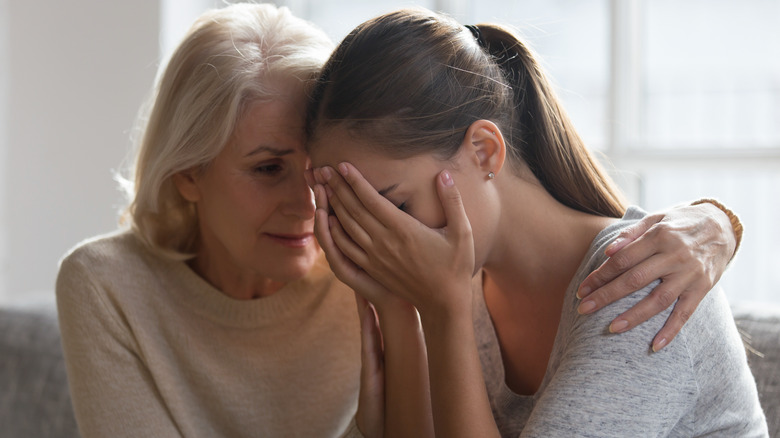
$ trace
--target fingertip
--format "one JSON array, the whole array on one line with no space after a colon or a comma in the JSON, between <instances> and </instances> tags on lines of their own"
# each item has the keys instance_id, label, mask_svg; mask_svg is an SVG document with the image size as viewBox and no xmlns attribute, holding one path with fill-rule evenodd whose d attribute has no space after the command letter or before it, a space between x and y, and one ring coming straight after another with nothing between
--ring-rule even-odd
<instances>
[{"instance_id":1,"label":"fingertip","mask_svg":"<svg viewBox=\"0 0 780 438\"><path fill-rule=\"evenodd\" d=\"M653 352L658 352L665 347L668 343L666 337L661 337L659 338L661 339L657 338L653 341L652 348Z\"/></svg>"},{"instance_id":2,"label":"fingertip","mask_svg":"<svg viewBox=\"0 0 780 438\"><path fill-rule=\"evenodd\" d=\"M625 246L626 239L622 237L619 237L609 244L605 250L605 253L609 258Z\"/></svg>"},{"instance_id":3,"label":"fingertip","mask_svg":"<svg viewBox=\"0 0 780 438\"><path fill-rule=\"evenodd\" d=\"M324 184L325 180L322 172L322 168L314 168L312 172L316 182L319 184Z\"/></svg>"},{"instance_id":4,"label":"fingertip","mask_svg":"<svg viewBox=\"0 0 780 438\"><path fill-rule=\"evenodd\" d=\"M629 324L627 320L620 318L618 318L611 323L609 327L609 332L615 334L619 334L624 332L628 330Z\"/></svg>"},{"instance_id":5,"label":"fingertip","mask_svg":"<svg viewBox=\"0 0 780 438\"><path fill-rule=\"evenodd\" d=\"M450 187L454 185L454 182L451 175L450 174L447 170L443 170L440 174L440 180L443 186L446 187Z\"/></svg>"},{"instance_id":6,"label":"fingertip","mask_svg":"<svg viewBox=\"0 0 780 438\"><path fill-rule=\"evenodd\" d=\"M323 178L326 183L328 181L333 177L331 168L326 166L326 167L321 168L321 173Z\"/></svg>"},{"instance_id":7,"label":"fingertip","mask_svg":"<svg viewBox=\"0 0 780 438\"><path fill-rule=\"evenodd\" d=\"M341 175L345 177L348 175L349 175L349 170L347 164L348 163L342 162L338 164L338 170Z\"/></svg>"},{"instance_id":8,"label":"fingertip","mask_svg":"<svg viewBox=\"0 0 780 438\"><path fill-rule=\"evenodd\" d=\"M581 302L577 309L578 313L582 315L590 314L596 310L597 305L594 301L590 300L586 300L586 301Z\"/></svg>"},{"instance_id":9,"label":"fingertip","mask_svg":"<svg viewBox=\"0 0 780 438\"><path fill-rule=\"evenodd\" d=\"M591 294L593 290L591 286L583 283L584 284L581 284L576 294L576 297L581 300Z\"/></svg>"}]
</instances>

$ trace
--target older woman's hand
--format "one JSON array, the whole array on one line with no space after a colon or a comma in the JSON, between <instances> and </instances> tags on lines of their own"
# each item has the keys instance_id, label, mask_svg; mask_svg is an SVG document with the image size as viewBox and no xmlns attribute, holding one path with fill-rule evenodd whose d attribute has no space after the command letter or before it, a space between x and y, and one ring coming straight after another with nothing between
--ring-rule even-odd
<instances>
[{"instance_id":1,"label":"older woman's hand","mask_svg":"<svg viewBox=\"0 0 780 438\"><path fill-rule=\"evenodd\" d=\"M582 313L591 313L635 291L660 278L662 282L651 294L635 306L613 320L609 331L620 333L631 329L674 304L674 308L666 323L653 340L653 350L657 351L670 343L706 295L718 281L735 251L736 239L729 219L724 212L711 204L704 203L672 209L663 213L649 215L634 225L624 230L606 250L609 260L587 277L580 286L577 296L582 299L578 309Z\"/></svg>"}]
</instances>

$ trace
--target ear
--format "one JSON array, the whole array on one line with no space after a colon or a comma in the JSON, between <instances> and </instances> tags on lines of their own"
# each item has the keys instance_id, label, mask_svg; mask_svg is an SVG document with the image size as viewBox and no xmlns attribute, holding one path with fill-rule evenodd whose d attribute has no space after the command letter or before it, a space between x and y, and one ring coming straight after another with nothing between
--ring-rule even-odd
<instances>
[{"instance_id":1,"label":"ear","mask_svg":"<svg viewBox=\"0 0 780 438\"><path fill-rule=\"evenodd\" d=\"M469 150L474 154L473 157L475 163L486 175L491 172L497 175L503 167L506 157L506 146L502 135L499 129L493 122L486 120L477 120L470 125L466 133L463 146L469 146Z\"/></svg>"},{"instance_id":2,"label":"ear","mask_svg":"<svg viewBox=\"0 0 780 438\"><path fill-rule=\"evenodd\" d=\"M174 174L172 177L174 183L181 196L186 200L190 202L198 202L200 199L200 191L196 179L195 170L187 170Z\"/></svg>"}]
</instances>

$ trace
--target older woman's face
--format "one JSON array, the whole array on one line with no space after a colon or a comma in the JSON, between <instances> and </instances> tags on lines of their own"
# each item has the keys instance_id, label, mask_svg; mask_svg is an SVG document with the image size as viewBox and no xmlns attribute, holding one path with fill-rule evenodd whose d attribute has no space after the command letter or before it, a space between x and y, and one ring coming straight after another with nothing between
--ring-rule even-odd
<instances>
[{"instance_id":1,"label":"older woman's face","mask_svg":"<svg viewBox=\"0 0 780 438\"><path fill-rule=\"evenodd\" d=\"M289 94L271 101L257 101L251 104L238 124L234 137L204 172L192 173L191 195L178 184L184 197L196 203L201 235L201 245L195 264L199 273L229 295L248 298L267 294L269 283L283 283L300 278L312 268L320 251L313 235L314 206L312 194L302 175L309 162L304 150L304 136L303 132L305 101L303 92L293 89ZM244 291L237 293L226 290L236 288Z\"/></svg>"}]
</instances>

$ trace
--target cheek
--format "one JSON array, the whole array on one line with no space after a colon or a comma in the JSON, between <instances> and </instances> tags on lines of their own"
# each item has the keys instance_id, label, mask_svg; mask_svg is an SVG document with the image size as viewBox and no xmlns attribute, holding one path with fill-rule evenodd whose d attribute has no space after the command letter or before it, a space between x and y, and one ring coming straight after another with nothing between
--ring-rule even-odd
<instances>
[{"instance_id":1,"label":"cheek","mask_svg":"<svg viewBox=\"0 0 780 438\"><path fill-rule=\"evenodd\" d=\"M409 214L426 226L435 229L444 227L446 224L446 218L437 192L435 190L426 192L424 196L419 196L411 206Z\"/></svg>"},{"instance_id":2,"label":"cheek","mask_svg":"<svg viewBox=\"0 0 780 438\"><path fill-rule=\"evenodd\" d=\"M463 200L466 211L472 230L474 242L476 268L480 269L487 259L490 252L496 242L497 231L500 225L501 206L496 196L492 196L493 193L488 192L486 193L480 193L473 197L468 194L463 194Z\"/></svg>"}]
</instances>

